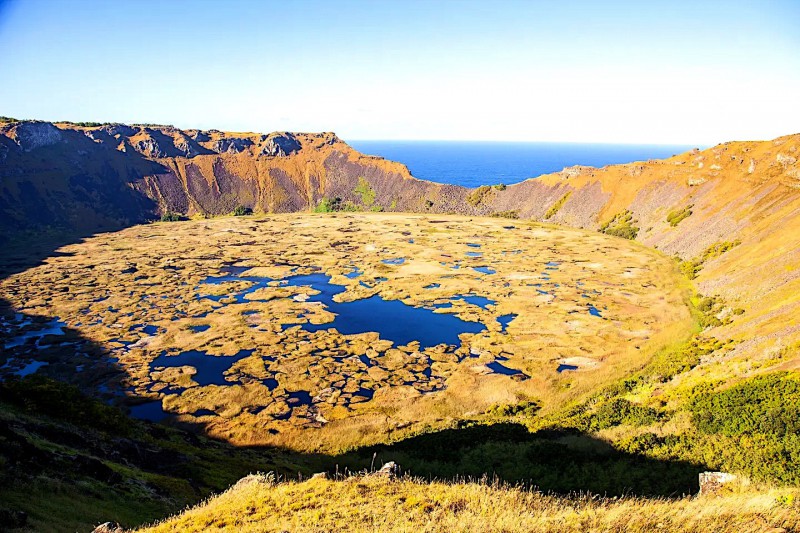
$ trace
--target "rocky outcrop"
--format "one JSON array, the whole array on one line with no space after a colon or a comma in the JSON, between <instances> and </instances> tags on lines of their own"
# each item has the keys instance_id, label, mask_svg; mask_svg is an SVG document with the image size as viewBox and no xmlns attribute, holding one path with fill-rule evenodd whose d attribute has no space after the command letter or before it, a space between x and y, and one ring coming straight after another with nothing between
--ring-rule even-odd
<instances>
[{"instance_id":1,"label":"rocky outcrop","mask_svg":"<svg viewBox=\"0 0 800 533\"><path fill-rule=\"evenodd\" d=\"M300 150L301 146L293 134L289 133L275 134L267 139L265 144L261 151L261 154L273 157L285 157Z\"/></svg>"},{"instance_id":2,"label":"rocky outcrop","mask_svg":"<svg viewBox=\"0 0 800 533\"><path fill-rule=\"evenodd\" d=\"M11 138L13 138L21 149L27 152L46 146L50 146L62 141L61 131L52 124L45 122L37 122L28 121L21 122L11 129Z\"/></svg>"},{"instance_id":3,"label":"rocky outcrop","mask_svg":"<svg viewBox=\"0 0 800 533\"><path fill-rule=\"evenodd\" d=\"M252 140L243 138L223 138L212 142L212 150L217 153L233 153L231 154L241 153L254 144Z\"/></svg>"}]
</instances>

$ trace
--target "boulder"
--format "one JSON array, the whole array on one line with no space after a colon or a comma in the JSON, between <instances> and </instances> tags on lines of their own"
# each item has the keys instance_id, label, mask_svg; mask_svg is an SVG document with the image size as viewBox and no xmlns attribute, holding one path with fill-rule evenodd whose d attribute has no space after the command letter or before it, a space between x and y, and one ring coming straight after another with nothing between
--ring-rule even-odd
<instances>
[{"instance_id":1,"label":"boulder","mask_svg":"<svg viewBox=\"0 0 800 533\"><path fill-rule=\"evenodd\" d=\"M289 133L285 133L275 135L269 138L261 151L261 154L273 157L285 157L300 150L301 146L293 134Z\"/></svg>"},{"instance_id":2,"label":"boulder","mask_svg":"<svg viewBox=\"0 0 800 533\"><path fill-rule=\"evenodd\" d=\"M55 144L62 140L62 131L51 123L43 122L22 122L15 127L15 141L24 151L28 152L38 148Z\"/></svg>"},{"instance_id":3,"label":"boulder","mask_svg":"<svg viewBox=\"0 0 800 533\"><path fill-rule=\"evenodd\" d=\"M242 138L223 138L216 141L212 144L212 151L219 153L240 153L246 150L246 148L252 145L253 143L250 139Z\"/></svg>"},{"instance_id":4,"label":"boulder","mask_svg":"<svg viewBox=\"0 0 800 533\"><path fill-rule=\"evenodd\" d=\"M386 463L377 471L372 475L378 476L385 477L389 479L393 479L397 477L400 473L400 466L393 461L391 461Z\"/></svg>"},{"instance_id":5,"label":"boulder","mask_svg":"<svg viewBox=\"0 0 800 533\"><path fill-rule=\"evenodd\" d=\"M124 533L124 529L117 523L113 522L106 522L99 525L94 529L92 533Z\"/></svg>"},{"instance_id":6,"label":"boulder","mask_svg":"<svg viewBox=\"0 0 800 533\"><path fill-rule=\"evenodd\" d=\"M738 476L729 473L721 472L703 472L699 474L699 480L700 494L716 494L722 489L724 485L729 484L737 480Z\"/></svg>"}]
</instances>

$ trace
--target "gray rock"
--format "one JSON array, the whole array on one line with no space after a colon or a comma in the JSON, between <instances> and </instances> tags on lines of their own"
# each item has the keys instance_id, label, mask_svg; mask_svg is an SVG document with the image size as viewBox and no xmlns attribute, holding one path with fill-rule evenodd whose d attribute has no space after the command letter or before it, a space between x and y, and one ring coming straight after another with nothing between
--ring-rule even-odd
<instances>
[{"instance_id":1,"label":"gray rock","mask_svg":"<svg viewBox=\"0 0 800 533\"><path fill-rule=\"evenodd\" d=\"M292 133L285 133L275 135L269 138L261 151L261 154L273 157L285 157L300 150L302 146Z\"/></svg>"},{"instance_id":2,"label":"gray rock","mask_svg":"<svg viewBox=\"0 0 800 533\"><path fill-rule=\"evenodd\" d=\"M127 137L134 135L137 131L137 129L127 125L121 124L111 124L104 126L100 129L112 136L116 136Z\"/></svg>"},{"instance_id":3,"label":"gray rock","mask_svg":"<svg viewBox=\"0 0 800 533\"><path fill-rule=\"evenodd\" d=\"M240 488L254 484L264 484L268 485L274 483L274 475L270 473L265 474L263 473L258 473L254 474L251 474L240 479L232 488Z\"/></svg>"},{"instance_id":4,"label":"gray rock","mask_svg":"<svg viewBox=\"0 0 800 533\"><path fill-rule=\"evenodd\" d=\"M384 464L374 475L379 476L386 477L390 479L396 478L400 473L400 466L393 461L389 462Z\"/></svg>"},{"instance_id":5,"label":"gray rock","mask_svg":"<svg viewBox=\"0 0 800 533\"><path fill-rule=\"evenodd\" d=\"M721 472L703 472L699 474L699 480L700 494L713 494L719 492L722 487L737 480L738 476L729 473Z\"/></svg>"},{"instance_id":6,"label":"gray rock","mask_svg":"<svg viewBox=\"0 0 800 533\"><path fill-rule=\"evenodd\" d=\"M223 138L213 143L212 148L213 151L219 153L239 153L243 151L254 143L250 139L242 138Z\"/></svg>"},{"instance_id":7,"label":"gray rock","mask_svg":"<svg viewBox=\"0 0 800 533\"><path fill-rule=\"evenodd\" d=\"M91 533L124 533L124 529L117 523L113 522L106 522L97 526Z\"/></svg>"},{"instance_id":8,"label":"gray rock","mask_svg":"<svg viewBox=\"0 0 800 533\"><path fill-rule=\"evenodd\" d=\"M200 130L197 130L190 135L195 141L200 142L206 142L210 140L210 136L205 132Z\"/></svg>"},{"instance_id":9,"label":"gray rock","mask_svg":"<svg viewBox=\"0 0 800 533\"><path fill-rule=\"evenodd\" d=\"M16 142L21 148L27 152L41 147L55 144L61 141L63 136L61 131L57 127L50 123L42 122L22 122L15 127Z\"/></svg>"}]
</instances>

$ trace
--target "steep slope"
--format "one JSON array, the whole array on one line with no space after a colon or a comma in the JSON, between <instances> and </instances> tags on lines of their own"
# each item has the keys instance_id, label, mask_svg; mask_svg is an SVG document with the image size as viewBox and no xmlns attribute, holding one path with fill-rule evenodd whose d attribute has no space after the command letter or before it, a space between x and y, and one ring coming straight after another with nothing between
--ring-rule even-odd
<instances>
[{"instance_id":1,"label":"steep slope","mask_svg":"<svg viewBox=\"0 0 800 533\"><path fill-rule=\"evenodd\" d=\"M658 530L691 532L790 531L800 526L798 507L779 503L793 500L797 491L788 490L730 495L709 499L651 500L629 497L619 499L559 498L515 488L475 483L450 484L407 479L395 481L372 475L339 481L316 479L300 483L275 483L265 476L251 476L242 480L227 492L160 524L141 530L155 533L177 531L193 532L206 531L269 532L292 531L413 531L562 532L608 531L645 532Z\"/></svg>"},{"instance_id":2,"label":"steep slope","mask_svg":"<svg viewBox=\"0 0 800 533\"><path fill-rule=\"evenodd\" d=\"M0 195L0 227L18 230L47 228L83 232L117 228L154 219L167 211L188 215L216 215L230 213L238 204L258 212L286 212L310 210L324 197L338 198L366 209L421 211L430 208L425 199L434 200L438 211L456 211L468 191L463 188L414 180L403 165L357 153L331 133L311 134L274 133L269 135L228 133L216 131L181 130L165 126L128 126L116 124L92 127L25 121L0 123L0 168L3 174ZM374 199L355 192L358 185L365 180L374 191Z\"/></svg>"}]
</instances>

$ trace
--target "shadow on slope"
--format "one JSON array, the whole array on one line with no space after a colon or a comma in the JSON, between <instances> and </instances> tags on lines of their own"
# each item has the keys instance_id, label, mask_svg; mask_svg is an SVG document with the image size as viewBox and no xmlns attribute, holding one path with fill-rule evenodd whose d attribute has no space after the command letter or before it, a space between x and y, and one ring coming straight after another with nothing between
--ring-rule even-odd
<instances>
[{"instance_id":1,"label":"shadow on slope","mask_svg":"<svg viewBox=\"0 0 800 533\"><path fill-rule=\"evenodd\" d=\"M137 399L129 393L107 389L103 385L125 375L106 348L66 326L52 327L53 318L20 313L0 298L0 365L3 375L0 384L0 531L17 524L38 531L64 531L89 530L99 523L111 520L130 527L166 516L226 488L251 472L270 471L290 480L325 468L333 462L330 457L296 453L275 448L240 448L204 437L200 426L154 424L129 418L123 410L111 404L127 395L130 402ZM49 330L47 335L23 338L11 333L8 320L25 323L25 331Z\"/></svg>"},{"instance_id":2,"label":"shadow on slope","mask_svg":"<svg viewBox=\"0 0 800 533\"><path fill-rule=\"evenodd\" d=\"M620 451L592 435L575 430L549 430L532 433L523 425L516 423L498 423L491 425L475 425L459 427L416 436L393 444L365 448L343 456L341 462L355 469L368 467L373 460L377 463L393 460L414 476L440 479L469 478L480 479L485 477L511 483L518 483L547 492L560 493L588 492L610 496L625 495L671 497L698 492L698 474L708 468L702 465L678 461L662 461Z\"/></svg>"}]
</instances>

